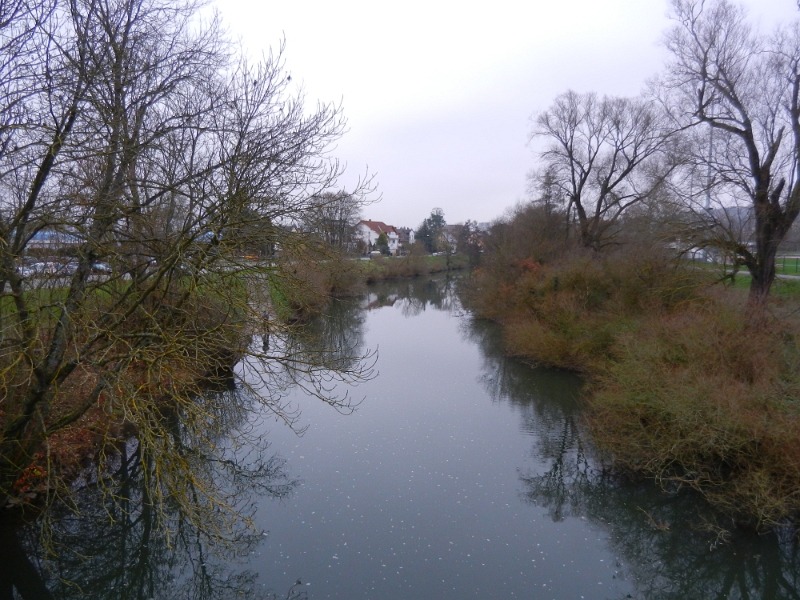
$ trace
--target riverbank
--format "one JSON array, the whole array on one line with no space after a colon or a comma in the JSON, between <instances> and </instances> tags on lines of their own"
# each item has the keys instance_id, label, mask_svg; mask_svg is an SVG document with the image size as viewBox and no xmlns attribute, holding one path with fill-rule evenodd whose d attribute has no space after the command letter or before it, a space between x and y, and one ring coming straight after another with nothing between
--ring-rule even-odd
<instances>
[{"instance_id":1,"label":"riverbank","mask_svg":"<svg viewBox=\"0 0 800 600\"><path fill-rule=\"evenodd\" d=\"M98 457L113 455L115 445L132 436L146 435L151 446L159 446L171 404L183 406L189 414L200 410L193 401L207 384L223 378L248 346L254 323L260 335L265 326L273 334L309 317L332 298L359 294L366 284L383 280L422 275L467 267L465 256L409 256L360 261L324 257L320 260L297 261L253 276L224 271L198 279L186 277L174 282L171 289L144 303L124 318L125 328L118 331L108 328L105 352L120 362L110 379L104 380L90 364L79 363L72 374L58 388L53 402L58 408L49 415L50 430L11 462L3 503L19 504L37 501L54 490L68 488L84 466L103 462ZM86 320L93 323L114 318L124 309L110 300L128 285L123 279L98 282L97 292L87 308ZM64 292L62 287L35 291L45 304ZM131 344L142 339L152 340L131 351ZM65 418L73 419L68 425L61 425ZM86 343L82 337L75 344Z\"/></svg>"},{"instance_id":2,"label":"riverbank","mask_svg":"<svg viewBox=\"0 0 800 600\"><path fill-rule=\"evenodd\" d=\"M775 294L767 311L756 318L746 312L746 292L715 285L713 275L684 267L648 248L595 255L574 251L544 264L530 259L490 263L473 275L471 301L474 314L502 323L506 352L526 362L581 372L587 380L584 396L586 422L604 459L618 472L637 477L650 477L669 489L690 486L731 519L760 529L798 518L800 510L800 404L800 302L794 294Z\"/></svg>"},{"instance_id":3,"label":"riverbank","mask_svg":"<svg viewBox=\"0 0 800 600\"><path fill-rule=\"evenodd\" d=\"M449 271L466 269L470 266L468 257L462 254L442 255L420 255L410 254L405 256L395 257L383 257L360 262L362 277L366 283L370 283L410 277L416 277Z\"/></svg>"},{"instance_id":4,"label":"riverbank","mask_svg":"<svg viewBox=\"0 0 800 600\"><path fill-rule=\"evenodd\" d=\"M307 351L340 347L380 348L380 376L349 390L362 403L355 415L342 416L297 386L287 387L283 399L302 412L303 436L275 422L271 410L249 412L244 421L230 420L248 402L244 387L207 396L228 412L218 416L233 428L219 439L240 441L242 432L269 442L272 478L266 487L236 473L238 506L246 505L253 526L220 549L189 520L176 536L161 528L150 503L148 463L135 454L127 455L130 470L117 504L105 486L83 491L80 516L55 520L45 545L37 545L37 525L18 532L24 548L6 544L17 560L27 555L54 597L116 599L124 588L129 597L194 597L197 586L221 596L290 596L286 591L299 580L317 596L343 600L365 595L383 600L478 597L545 598L728 598L732 589L745 589L751 598L773 597L775 581L798 582L800 569L792 536L783 531L760 536L740 530L732 544L718 544L715 535L697 527L703 517L714 516L693 494L664 495L654 485L623 482L599 466L575 401L581 379L566 372L531 368L504 356L499 327L485 320L465 319L459 299L466 273L386 282L368 286L367 295L334 302L301 341ZM194 464L198 478L225 476L226 462L213 461L206 470L202 459ZM409 375L422 384L409 394ZM216 510L207 517L215 522L226 513ZM242 448L248 465L254 454ZM167 515L181 520L177 507Z\"/></svg>"},{"instance_id":5,"label":"riverbank","mask_svg":"<svg viewBox=\"0 0 800 600\"><path fill-rule=\"evenodd\" d=\"M271 297L276 316L285 321L303 321L315 314L333 298L349 297L363 292L365 285L389 280L418 277L443 272L470 268L469 258L463 254L441 255L412 254L396 257L378 257L367 260L326 256L316 260L304 260L295 262L279 271L270 280Z\"/></svg>"},{"instance_id":6,"label":"riverbank","mask_svg":"<svg viewBox=\"0 0 800 600\"><path fill-rule=\"evenodd\" d=\"M134 436L148 449L170 444L168 438L174 431L173 415L183 413L190 420L204 411L195 400L208 385L217 385L230 376L230 370L247 344L245 286L224 276L201 283L182 281L156 297L147 297L133 311L115 301L115 294L125 290L127 283L112 281L98 284L80 317L99 327L103 319L124 321L125 328L103 330L103 338L90 330L75 337L75 347L87 347L95 336L104 351L101 359L81 361L76 357L69 373L53 392L51 403L53 407L43 418L43 429L23 442L14 444L4 438L1 506L40 506L50 501L69 502L77 478L89 468L103 472L110 457L117 456L120 445ZM3 427L9 428L11 410L1 412ZM101 372L102 360L115 360L114 368ZM13 407L13 396L4 408Z\"/></svg>"}]
</instances>

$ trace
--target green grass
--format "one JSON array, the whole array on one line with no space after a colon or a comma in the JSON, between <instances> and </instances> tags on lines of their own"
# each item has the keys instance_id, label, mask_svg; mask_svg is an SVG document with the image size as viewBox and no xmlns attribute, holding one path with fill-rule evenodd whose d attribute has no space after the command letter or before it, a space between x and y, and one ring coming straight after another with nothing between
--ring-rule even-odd
<instances>
[{"instance_id":1,"label":"green grass","mask_svg":"<svg viewBox=\"0 0 800 600\"><path fill-rule=\"evenodd\" d=\"M787 298L800 298L800 280L776 278L771 289L771 294L776 297ZM732 288L742 290L749 290L750 286L751 278L747 271L740 271L736 276L733 283Z\"/></svg>"},{"instance_id":2,"label":"green grass","mask_svg":"<svg viewBox=\"0 0 800 600\"><path fill-rule=\"evenodd\" d=\"M777 297L800 297L800 280L777 277L770 292ZM700 269L715 274L719 279L731 272L730 266L722 264L711 263L707 263L700 261L689 261L693 268ZM747 269L740 269L735 276L733 284L729 286L734 289L749 290L751 277ZM786 268L782 268L782 257L778 257L776 261L776 275L796 275L800 276L800 272L794 273L794 258L790 264L787 258ZM800 257L798 261L800 264Z\"/></svg>"},{"instance_id":3,"label":"green grass","mask_svg":"<svg viewBox=\"0 0 800 600\"><path fill-rule=\"evenodd\" d=\"M281 284L279 278L270 278L269 283L269 290L273 305L278 317L282 321L287 321L292 317L294 312L291 306L291 303L284 288Z\"/></svg>"},{"instance_id":4,"label":"green grass","mask_svg":"<svg viewBox=\"0 0 800 600\"><path fill-rule=\"evenodd\" d=\"M788 275L795 275L800 276L800 257L796 258L778 257L775 262L777 274ZM697 260L693 261L686 261L694 267L709 271L730 272L731 268L730 265L723 263L712 263ZM738 273L747 273L747 269L741 268Z\"/></svg>"},{"instance_id":5,"label":"green grass","mask_svg":"<svg viewBox=\"0 0 800 600\"><path fill-rule=\"evenodd\" d=\"M370 281L408 277L440 272L448 270L448 257L427 255L423 256L408 255L397 257L382 257L365 261L359 261L359 269L365 280ZM468 257L460 254L456 254L449 257L449 270L465 269L469 267Z\"/></svg>"},{"instance_id":6,"label":"green grass","mask_svg":"<svg viewBox=\"0 0 800 600\"><path fill-rule=\"evenodd\" d=\"M800 257L790 256L780 256L776 258L776 272L780 274L796 275L800 275Z\"/></svg>"}]
</instances>

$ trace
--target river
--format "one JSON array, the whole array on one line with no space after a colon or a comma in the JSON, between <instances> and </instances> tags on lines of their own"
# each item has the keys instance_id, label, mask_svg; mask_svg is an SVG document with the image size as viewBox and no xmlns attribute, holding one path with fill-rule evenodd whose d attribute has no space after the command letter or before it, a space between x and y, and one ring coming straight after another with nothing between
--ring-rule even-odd
<instances>
[{"instance_id":1,"label":"river","mask_svg":"<svg viewBox=\"0 0 800 600\"><path fill-rule=\"evenodd\" d=\"M580 419L580 380L571 374L533 368L503 357L497 327L467 315L458 299L457 280L445 276L372 285L364 297L336 302L327 318L314 323L311 336L330 352L338 347L377 358L372 379L357 386L331 383L333 393L348 393L354 410L337 410L296 387L289 388L282 401L300 412L293 430L267 413L252 415L237 427L268 441L273 481L239 504L252 516L254 528L215 559L203 546L203 535L167 542L142 534L142 510L123 536L112 528L61 527L81 543L80 558L66 564L44 558L31 533L22 542L56 597L131 598L276 598L408 600L483 599L611 599L800 598L800 547L789 529L761 536L739 533L728 540L719 534L722 523L689 493L667 494L648 482L630 483L609 475L597 461ZM246 364L239 366L240 377L249 378ZM79 580L80 588L63 583L65 579Z\"/></svg>"}]
</instances>

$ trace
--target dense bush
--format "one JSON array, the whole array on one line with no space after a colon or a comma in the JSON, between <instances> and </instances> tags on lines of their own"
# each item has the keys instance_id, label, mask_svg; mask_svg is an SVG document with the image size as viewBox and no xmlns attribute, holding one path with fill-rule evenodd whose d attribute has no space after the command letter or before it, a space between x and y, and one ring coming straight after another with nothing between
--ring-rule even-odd
<instances>
[{"instance_id":1,"label":"dense bush","mask_svg":"<svg viewBox=\"0 0 800 600\"><path fill-rule=\"evenodd\" d=\"M370 282L408 277L416 277L444 271L463 269L469 266L468 256L458 254L449 256L431 256L419 253L412 253L401 257L389 257L372 260L363 267L365 281Z\"/></svg>"},{"instance_id":2,"label":"dense bush","mask_svg":"<svg viewBox=\"0 0 800 600\"><path fill-rule=\"evenodd\" d=\"M796 299L774 300L769 312L755 314L747 311L746 290L720 287L707 271L683 266L660 245L630 239L612 251L596 252L574 248L563 235L560 242L542 234L544 212L528 207L493 228L483 266L473 274L469 304L476 314L502 323L506 352L529 363L580 371L586 375L585 417L602 456L620 473L654 478L666 486L691 486L729 516L760 528L800 515L800 365L800 323L795 315ZM519 241L525 227L532 227L532 235Z\"/></svg>"},{"instance_id":3,"label":"dense bush","mask_svg":"<svg viewBox=\"0 0 800 600\"><path fill-rule=\"evenodd\" d=\"M738 519L763 527L800 513L800 405L800 352L796 343L800 332L797 322L772 322L755 325L743 317L742 307L719 294L703 306L642 321L637 331L617 334L615 342L616 359L605 364L605 371L598 373L589 398L588 420L600 447L620 470L651 475L661 481L688 485L703 492L711 502Z\"/></svg>"},{"instance_id":4,"label":"dense bush","mask_svg":"<svg viewBox=\"0 0 800 600\"><path fill-rule=\"evenodd\" d=\"M498 264L480 269L475 275L471 302L477 314L508 324L506 338L509 353L535 363L590 372L597 363L611 358L615 333L634 327L637 319L645 314L667 312L687 304L705 301L697 292L704 281L705 274L682 268L661 252L642 247L625 251L619 250L601 255L577 249L566 249L562 257L544 265L530 258L511 261L500 273Z\"/></svg>"}]
</instances>

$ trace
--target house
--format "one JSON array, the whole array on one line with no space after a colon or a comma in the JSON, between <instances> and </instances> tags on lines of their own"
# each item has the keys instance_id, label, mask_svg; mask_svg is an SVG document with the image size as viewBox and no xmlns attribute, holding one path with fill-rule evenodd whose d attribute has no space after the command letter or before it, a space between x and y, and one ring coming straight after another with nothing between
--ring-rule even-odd
<instances>
[{"instance_id":1,"label":"house","mask_svg":"<svg viewBox=\"0 0 800 600\"><path fill-rule=\"evenodd\" d=\"M448 248L450 252L456 252L458 241L462 234L464 228L464 224L448 224L443 227L442 232L446 248Z\"/></svg>"},{"instance_id":2,"label":"house","mask_svg":"<svg viewBox=\"0 0 800 600\"><path fill-rule=\"evenodd\" d=\"M390 254L397 255L399 244L399 236L396 228L379 221L363 220L356 225L356 237L365 243L367 250L377 249L377 241L382 232L387 235L389 250Z\"/></svg>"},{"instance_id":3,"label":"house","mask_svg":"<svg viewBox=\"0 0 800 600\"><path fill-rule=\"evenodd\" d=\"M415 241L415 233L413 229L406 227L395 228L398 234L399 240L398 240L401 251L409 251L413 245Z\"/></svg>"}]
</instances>

